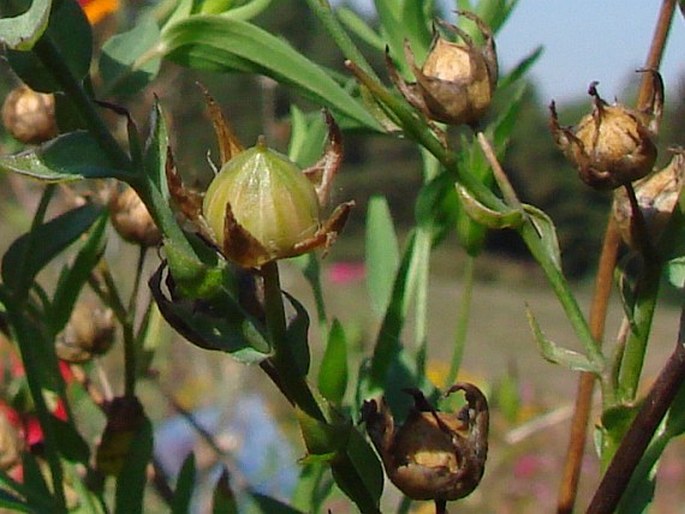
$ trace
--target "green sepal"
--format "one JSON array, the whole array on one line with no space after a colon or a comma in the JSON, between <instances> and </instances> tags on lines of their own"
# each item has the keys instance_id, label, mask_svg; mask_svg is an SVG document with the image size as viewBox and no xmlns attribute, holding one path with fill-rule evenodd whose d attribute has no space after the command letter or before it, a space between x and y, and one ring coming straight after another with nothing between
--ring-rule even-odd
<instances>
[{"instance_id":1,"label":"green sepal","mask_svg":"<svg viewBox=\"0 0 685 514\"><path fill-rule=\"evenodd\" d=\"M519 227L523 222L523 212L513 209L503 212L496 211L486 206L477 200L465 187L456 182L455 188L460 200L464 212L475 222L492 229L515 228Z\"/></svg>"}]
</instances>

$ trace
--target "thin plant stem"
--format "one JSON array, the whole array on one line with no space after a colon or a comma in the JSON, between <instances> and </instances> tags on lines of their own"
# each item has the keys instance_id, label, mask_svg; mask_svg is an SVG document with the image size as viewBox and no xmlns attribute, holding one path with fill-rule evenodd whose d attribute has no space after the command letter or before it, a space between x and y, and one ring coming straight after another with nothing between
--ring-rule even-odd
<instances>
[{"instance_id":1,"label":"thin plant stem","mask_svg":"<svg viewBox=\"0 0 685 514\"><path fill-rule=\"evenodd\" d=\"M596 491L586 512L588 514L609 514L614 512L622 496L628 485L632 475L680 388L685 382L685 308L681 312L679 337L674 350L653 384L640 409L623 438Z\"/></svg>"},{"instance_id":2,"label":"thin plant stem","mask_svg":"<svg viewBox=\"0 0 685 514\"><path fill-rule=\"evenodd\" d=\"M577 489L584 452L587 428L589 420L594 386L594 377L587 373L581 373L579 381L569 443L558 496L557 513L563 514L572 512L577 495ZM598 342L602 341L605 323L620 239L617 224L610 213L603 243L595 283L595 290L589 316L590 327L593 335ZM675 6L675 0L663 0L645 65L645 69L658 69L661 61ZM646 73L642 79L637 102L638 109L644 109L650 101L652 94L652 78ZM609 398L605 398L608 392L605 387L603 403L606 405Z\"/></svg>"},{"instance_id":3,"label":"thin plant stem","mask_svg":"<svg viewBox=\"0 0 685 514\"><path fill-rule=\"evenodd\" d=\"M128 156L114 138L99 115L93 102L84 89L80 82L75 78L63 59L59 51L49 36L45 34L35 45L34 51L44 66L48 69L81 114L88 129L101 146L103 150L113 162L123 170L128 170L130 166L130 160Z\"/></svg>"},{"instance_id":4,"label":"thin plant stem","mask_svg":"<svg viewBox=\"0 0 685 514\"><path fill-rule=\"evenodd\" d=\"M574 507L585 449L587 428L590 416L595 379L595 374L587 372L582 372L579 378L568 444L558 496L557 509L558 514L570 514ZM615 267L620 240L620 233L612 215L607 224L600 256L589 317L589 324L592 335L600 344L603 339L605 327L606 316L613 283L613 271Z\"/></svg>"},{"instance_id":5,"label":"thin plant stem","mask_svg":"<svg viewBox=\"0 0 685 514\"><path fill-rule=\"evenodd\" d=\"M301 409L312 418L322 422L326 422L325 416L304 377L297 368L294 357L289 347L289 342L287 338L286 321L278 267L277 262L273 261L262 266L261 271L264 284L265 312L269 336L273 347L273 355L271 361L278 378L277 386L282 389L292 403Z\"/></svg>"},{"instance_id":6,"label":"thin plant stem","mask_svg":"<svg viewBox=\"0 0 685 514\"><path fill-rule=\"evenodd\" d=\"M475 256L467 255L463 270L462 281L462 289L459 305L452 357L451 356L450 366L445 385L449 386L455 382L461 365L465 348L472 303L472 294L474 282Z\"/></svg>"}]
</instances>

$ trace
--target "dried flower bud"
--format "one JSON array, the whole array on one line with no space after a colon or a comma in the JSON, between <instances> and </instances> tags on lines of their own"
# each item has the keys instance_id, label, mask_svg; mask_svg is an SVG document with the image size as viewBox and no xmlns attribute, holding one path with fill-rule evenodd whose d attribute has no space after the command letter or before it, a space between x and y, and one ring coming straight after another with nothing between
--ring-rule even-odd
<instances>
[{"instance_id":1,"label":"dried flower bud","mask_svg":"<svg viewBox=\"0 0 685 514\"><path fill-rule=\"evenodd\" d=\"M110 216L112 224L115 229L124 240L136 244L146 247L156 246L161 243L161 234L145 205L134 190L128 186L123 192L119 192L115 191L110 201Z\"/></svg>"},{"instance_id":2,"label":"dried flower bud","mask_svg":"<svg viewBox=\"0 0 685 514\"><path fill-rule=\"evenodd\" d=\"M121 470L131 451L135 451L132 445L136 436L143 426L146 420L143 407L136 397L123 396L114 399L108 407L107 416L107 423L100 443L97 448L95 460L97 470L108 475L117 475Z\"/></svg>"},{"instance_id":3,"label":"dried flower bud","mask_svg":"<svg viewBox=\"0 0 685 514\"><path fill-rule=\"evenodd\" d=\"M581 179L587 184L597 189L613 189L644 177L651 172L657 155L657 150L652 138L656 125L654 118L660 116L663 102L663 85L657 72L650 71L655 78L655 93L648 109L643 112L635 111L619 104L609 105L600 97L596 89L596 81L591 84L588 92L594 99L592 112L582 118L574 129L559 126L554 101L550 106L551 116L550 127L557 144L567 157L578 169Z\"/></svg>"},{"instance_id":4,"label":"dried flower bud","mask_svg":"<svg viewBox=\"0 0 685 514\"><path fill-rule=\"evenodd\" d=\"M23 442L17 429L10 421L3 410L0 410L0 470L6 471L15 466L21 463L20 455L23 449Z\"/></svg>"},{"instance_id":5,"label":"dried flower bud","mask_svg":"<svg viewBox=\"0 0 685 514\"><path fill-rule=\"evenodd\" d=\"M367 423L367 432L380 455L389 478L402 492L412 499L423 500L450 501L465 497L473 491L481 480L487 455L489 414L486 398L478 388L469 383L458 383L447 391L446 396L460 389L465 392L467 405L455 414L436 411L419 390L407 391L414 396L415 404L403 425L396 429L391 413L383 399L366 401L362 409L362 419Z\"/></svg>"},{"instance_id":6,"label":"dried flower bud","mask_svg":"<svg viewBox=\"0 0 685 514\"><path fill-rule=\"evenodd\" d=\"M47 141L57 135L57 128L55 118L55 108L54 95L41 93L34 91L27 86L23 85L12 90L5 99L2 109L2 122L11 135L22 143L37 144Z\"/></svg>"},{"instance_id":7,"label":"dried flower bud","mask_svg":"<svg viewBox=\"0 0 685 514\"><path fill-rule=\"evenodd\" d=\"M647 226L648 233L653 241L657 240L666 226L678 203L685 176L685 151L679 149L665 168L636 183L634 187L637 201ZM623 239L632 248L639 249L634 236L633 211L626 191L622 188L614 191L613 213Z\"/></svg>"},{"instance_id":8,"label":"dried flower bud","mask_svg":"<svg viewBox=\"0 0 685 514\"><path fill-rule=\"evenodd\" d=\"M408 102L421 111L430 119L453 125L465 124L474 125L481 119L489 107L495 90L498 72L497 56L493 36L488 26L473 13L458 11L459 14L474 21L485 39L484 47L477 47L469 35L459 27L440 21L441 25L455 33L462 39L464 43L454 43L445 39L436 31L426 60L421 68L416 65L414 55L408 42L405 42L405 58L411 67L417 82L412 84L404 82L395 68L390 58L386 56L391 78Z\"/></svg>"},{"instance_id":9,"label":"dried flower bud","mask_svg":"<svg viewBox=\"0 0 685 514\"><path fill-rule=\"evenodd\" d=\"M76 305L65 328L57 338L55 350L58 357L63 360L70 362L84 362L96 355L104 354L110 349L114 340L115 329L113 313L111 309L104 309L100 307L95 307L83 302Z\"/></svg>"},{"instance_id":10,"label":"dried flower bud","mask_svg":"<svg viewBox=\"0 0 685 514\"><path fill-rule=\"evenodd\" d=\"M328 219L322 220L320 214L328 199L331 183L340 165L342 152L339 129L330 115L325 114L329 130L329 144L323 158L312 167L302 170L285 156L267 147L262 137L254 148L244 150L212 98L205 92L221 152L222 168L210 185L203 201L198 194L185 188L176 171L171 154L167 162L167 177L170 194L185 216L191 220L206 239L217 247L228 259L245 268L256 268L274 260L296 256L321 247L328 249L344 225L354 202L344 203L337 207Z\"/></svg>"}]
</instances>

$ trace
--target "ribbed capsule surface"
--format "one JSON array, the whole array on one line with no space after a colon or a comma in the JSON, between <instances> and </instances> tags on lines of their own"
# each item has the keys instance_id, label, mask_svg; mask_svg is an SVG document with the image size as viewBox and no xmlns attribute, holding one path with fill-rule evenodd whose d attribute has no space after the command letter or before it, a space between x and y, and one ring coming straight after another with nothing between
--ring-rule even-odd
<instances>
[{"instance_id":1,"label":"ribbed capsule surface","mask_svg":"<svg viewBox=\"0 0 685 514\"><path fill-rule=\"evenodd\" d=\"M297 243L314 235L319 227L319 204L314 187L298 167L285 156L268 148L261 140L256 146L242 152L225 164L209 186L203 202L203 214L221 247L224 243L224 226L227 202L231 208L237 222L262 244L269 253L277 254L292 247Z\"/></svg>"}]
</instances>

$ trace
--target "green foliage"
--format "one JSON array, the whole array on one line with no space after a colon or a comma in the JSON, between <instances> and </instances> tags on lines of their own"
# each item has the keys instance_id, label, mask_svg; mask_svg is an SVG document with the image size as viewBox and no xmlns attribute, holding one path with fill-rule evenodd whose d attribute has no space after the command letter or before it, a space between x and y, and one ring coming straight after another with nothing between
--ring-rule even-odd
<instances>
[{"instance_id":1,"label":"green foliage","mask_svg":"<svg viewBox=\"0 0 685 514\"><path fill-rule=\"evenodd\" d=\"M293 413L308 452L292 506L243 484L235 495L225 470L213 490L213 512L319 512L329 496L347 496L361 512L383 512L383 466L357 421L366 400L383 396L399 425L411 408L406 391L422 391L430 404L439 393L426 377L431 252L454 235L471 263L493 242L491 230L510 229L545 274L583 348L570 351L546 338L530 310L527 317L542 357L570 369L591 372L602 380L604 396L598 447L604 464L619 450L640 406L637 391L662 273L680 290L683 284L682 247L668 244L668 264L643 258L640 274L624 267L620 274L632 331L614 357L607 358L592 334L566 276L581 273L593 262L585 242L597 241L595 229L606 216L607 198L580 209L597 196L582 189L574 172L566 170L549 137L539 137L546 118L526 77L542 51L536 48L500 79L490 114L475 128L439 127L394 90L377 70L388 54L408 82L413 72L404 57L407 41L421 63L429 51L438 3L407 0L375 0L376 17L368 20L346 7L335 8L325 1L289 2L210 0L178 0L158 10L130 11L132 21L106 40L93 31L77 1L18 3L26 12L2 10L0 33L12 71L35 90L60 93L62 135L12 155L0 155L0 170L48 183L31 226L4 253L0 272L0 328L22 362L25 375L14 377L29 398L15 407L39 419L44 454L39 457L27 451L22 455L23 484L0 472L0 506L21 511L67 511L66 486L73 486L92 511L143 512L147 510L147 473L153 450L153 425L145 414L130 435L110 492L74 471L90 465L93 449L70 405L78 398L102 409L112 431L107 405L86 393L56 356L55 347L66 335L75 306L88 286L112 312L122 332L124 400L137 402L136 391L161 343L161 317L197 348L219 351L244 364L256 364L274 384ZM245 105L237 118L254 130L262 125L300 166L318 164L325 180L331 172L331 155L318 162L326 143L326 124L317 109L328 108L346 133L350 158L372 163L350 174L344 194L368 196L364 263L371 310L380 323L370 348L356 348L342 316L329 318L319 259L309 254L296 260L313 294L318 324L326 348L313 352L309 313L304 302L281 289L278 264L272 261L256 270L240 268L220 253L192 195L167 176L175 171L170 144L180 153L175 163L183 162L196 135L197 105L184 90L177 120L167 126L166 95L151 102L146 141L134 120L143 92L168 86L164 62L180 63L183 86L198 72ZM132 186L162 234L161 260L148 281L156 307L140 291L150 253L141 247L128 302L124 301L106 254L110 212L95 200L48 215L58 183L71 184L108 178ZM628 485L620 512L637 512L648 504L654 492L654 470L667 443L684 432L682 390ZM187 512L198 484L194 455L188 456L166 501L172 513ZM477 13L496 33L509 19L517 0L456 1L457 8ZM513 420L519 408L518 383L512 379L500 386L500 408ZM460 315L450 377L456 377L469 318ZM248 248L249 236L237 229L239 216L226 208L224 230L235 230ZM683 216L674 216L664 239L676 240L682 232ZM274 89L239 76L266 75L284 88ZM116 137L105 116L125 122L125 137ZM42 283L56 263L61 271L53 284ZM190 223L180 222L170 204L182 209ZM290 140L285 142L281 117L287 118ZM461 17L458 23L470 32L474 25ZM354 37L365 43L368 56L357 48ZM106 470L89 468L89 479ZM87 365L78 369L86 376L94 371ZM131 103L131 112L114 101ZM424 415L433 407L418 405ZM465 293L464 313L471 295ZM413 337L406 332L413 321Z\"/></svg>"}]
</instances>

